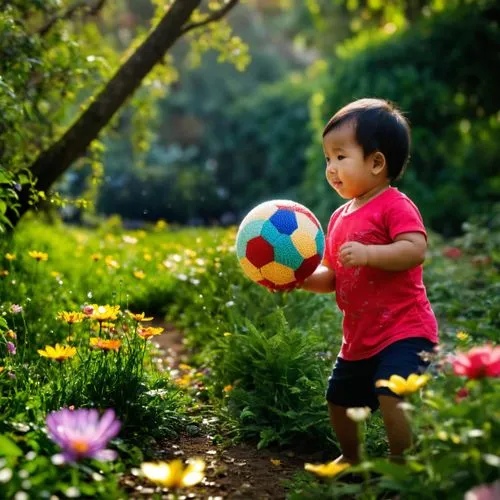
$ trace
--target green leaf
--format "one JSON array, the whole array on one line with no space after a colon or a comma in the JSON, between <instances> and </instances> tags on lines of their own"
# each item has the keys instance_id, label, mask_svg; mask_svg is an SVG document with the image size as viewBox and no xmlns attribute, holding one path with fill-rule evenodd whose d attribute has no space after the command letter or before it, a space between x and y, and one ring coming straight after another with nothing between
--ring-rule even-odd
<instances>
[{"instance_id":1,"label":"green leaf","mask_svg":"<svg viewBox=\"0 0 500 500\"><path fill-rule=\"evenodd\" d=\"M17 457L23 454L21 449L10 439L4 435L0 435L0 455L6 456Z\"/></svg>"}]
</instances>

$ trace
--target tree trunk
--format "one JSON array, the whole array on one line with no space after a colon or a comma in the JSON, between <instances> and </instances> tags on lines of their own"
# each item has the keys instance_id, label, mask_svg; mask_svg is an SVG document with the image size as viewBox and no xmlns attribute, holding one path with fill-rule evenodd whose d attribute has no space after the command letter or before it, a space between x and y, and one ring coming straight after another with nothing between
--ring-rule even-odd
<instances>
[{"instance_id":1,"label":"tree trunk","mask_svg":"<svg viewBox=\"0 0 500 500\"><path fill-rule=\"evenodd\" d=\"M186 24L192 13L199 5L202 0L176 0L156 27L142 44L118 70L102 90L93 98L91 103L59 140L39 155L30 168L36 180L35 189L43 191L47 191L57 178L78 158L83 155L90 144L118 110L140 85L142 80L163 57L173 44L187 31ZM6 214L14 227L26 211L30 209L28 189L24 189L19 195L19 203L17 211L10 208Z\"/></svg>"}]
</instances>

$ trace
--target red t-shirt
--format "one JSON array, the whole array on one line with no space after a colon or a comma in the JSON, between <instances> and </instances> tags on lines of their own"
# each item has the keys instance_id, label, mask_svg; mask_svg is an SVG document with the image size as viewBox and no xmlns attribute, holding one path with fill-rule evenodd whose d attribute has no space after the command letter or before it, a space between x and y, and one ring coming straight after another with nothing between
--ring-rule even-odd
<instances>
[{"instance_id":1,"label":"red t-shirt","mask_svg":"<svg viewBox=\"0 0 500 500\"><path fill-rule=\"evenodd\" d=\"M390 187L355 211L348 213L352 200L337 209L332 215L327 230L325 254L323 263L336 272L336 299L338 306L344 315L343 324L343 340L340 357L347 360L358 360L371 357L389 345L401 339L412 337L424 337L433 342L438 342L437 322L428 300L423 282L423 265L402 271L390 271L364 266L345 268L338 259L338 251L344 242L353 241L373 245L384 245L392 243L397 235L408 232L426 233L422 218L415 204L405 195L394 188Z\"/></svg>"}]
</instances>

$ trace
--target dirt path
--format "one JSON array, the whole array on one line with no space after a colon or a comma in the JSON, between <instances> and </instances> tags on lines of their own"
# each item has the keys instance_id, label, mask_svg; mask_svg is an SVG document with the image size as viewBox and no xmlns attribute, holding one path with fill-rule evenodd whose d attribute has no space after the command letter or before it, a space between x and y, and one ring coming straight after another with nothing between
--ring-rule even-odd
<instances>
[{"instance_id":1,"label":"dirt path","mask_svg":"<svg viewBox=\"0 0 500 500\"><path fill-rule=\"evenodd\" d=\"M291 479L294 473L303 469L304 463L310 461L315 462L322 461L321 452L313 454L297 453L297 451L272 449L258 450L254 445L242 444L225 448L221 445L213 444L212 436L208 435L189 436L185 434L175 441L169 440L159 441L155 450L158 460L170 460L176 458L198 457L204 459L207 465L205 480L191 489L179 498L220 500L224 499L286 499L286 490L282 483L285 479ZM163 326L168 332L155 338L163 354L163 362L173 368L183 361L181 357L184 350L182 334L171 326L157 321L153 326ZM122 484L127 490L130 498L150 498L153 494L161 491L139 477L127 476L122 479ZM168 498L166 492L162 498Z\"/></svg>"}]
</instances>

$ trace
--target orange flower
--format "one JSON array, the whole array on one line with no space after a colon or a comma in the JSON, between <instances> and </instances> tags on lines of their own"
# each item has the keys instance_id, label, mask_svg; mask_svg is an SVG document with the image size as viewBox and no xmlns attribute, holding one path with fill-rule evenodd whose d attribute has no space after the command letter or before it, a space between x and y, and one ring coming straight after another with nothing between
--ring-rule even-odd
<instances>
[{"instance_id":1,"label":"orange flower","mask_svg":"<svg viewBox=\"0 0 500 500\"><path fill-rule=\"evenodd\" d=\"M118 351L121 345L121 340L108 340L96 337L92 337L91 339L90 337L90 345L93 347L99 348L105 350L113 350Z\"/></svg>"},{"instance_id":2,"label":"orange flower","mask_svg":"<svg viewBox=\"0 0 500 500\"><path fill-rule=\"evenodd\" d=\"M139 336L140 336L145 340L153 336L159 335L164 332L164 328L160 327L154 328L156 327L147 327L145 328L138 328L137 332Z\"/></svg>"},{"instance_id":3,"label":"orange flower","mask_svg":"<svg viewBox=\"0 0 500 500\"><path fill-rule=\"evenodd\" d=\"M99 253L95 253L91 255L91 259L95 262L99 261L102 257L103 256Z\"/></svg>"}]
</instances>

